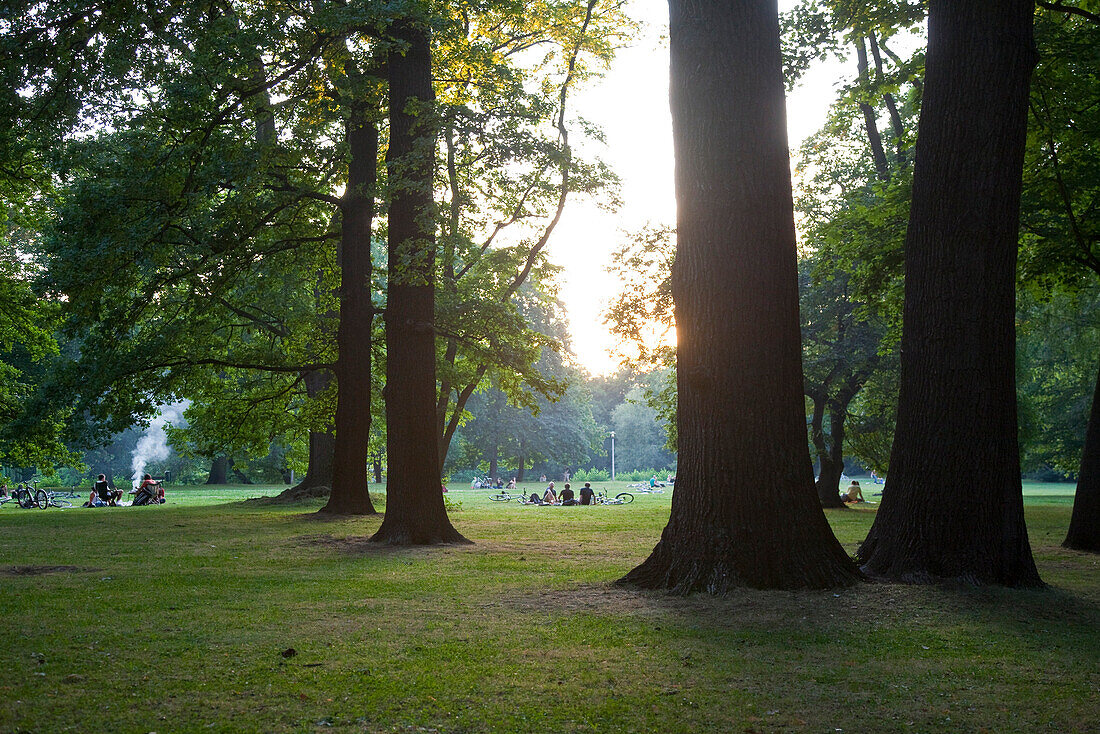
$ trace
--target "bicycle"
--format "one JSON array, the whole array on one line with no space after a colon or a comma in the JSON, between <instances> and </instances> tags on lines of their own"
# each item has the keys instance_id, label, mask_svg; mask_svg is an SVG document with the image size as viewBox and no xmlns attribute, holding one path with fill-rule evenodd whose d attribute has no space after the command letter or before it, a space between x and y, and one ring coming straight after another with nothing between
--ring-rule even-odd
<instances>
[{"instance_id":1,"label":"bicycle","mask_svg":"<svg viewBox=\"0 0 1100 734\"><path fill-rule=\"evenodd\" d=\"M515 494L516 490L510 490L502 489L499 493L488 496L491 501L504 502L509 502L517 500L522 501L527 495L521 493L519 494Z\"/></svg>"},{"instance_id":2,"label":"bicycle","mask_svg":"<svg viewBox=\"0 0 1100 734\"><path fill-rule=\"evenodd\" d=\"M621 492L612 497L608 497L603 490L593 497L593 504L600 505L619 505L632 503L634 499L633 493Z\"/></svg>"},{"instance_id":3,"label":"bicycle","mask_svg":"<svg viewBox=\"0 0 1100 734\"><path fill-rule=\"evenodd\" d=\"M8 497L0 498L0 506L14 500L22 509L29 509L38 506L37 501L37 493L41 491L44 495L44 490L37 490L37 482L35 482L33 487L21 483L16 486Z\"/></svg>"},{"instance_id":4,"label":"bicycle","mask_svg":"<svg viewBox=\"0 0 1100 734\"><path fill-rule=\"evenodd\" d=\"M73 503L65 498L70 494L66 492L48 492L44 490L37 490L35 499L38 507L44 509L51 507L64 509L73 507Z\"/></svg>"}]
</instances>

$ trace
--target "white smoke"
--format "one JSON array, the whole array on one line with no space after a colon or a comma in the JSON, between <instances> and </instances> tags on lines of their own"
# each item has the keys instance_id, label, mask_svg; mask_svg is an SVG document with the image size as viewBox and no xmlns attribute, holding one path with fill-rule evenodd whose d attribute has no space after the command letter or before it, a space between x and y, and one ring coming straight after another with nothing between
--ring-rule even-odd
<instances>
[{"instance_id":1,"label":"white smoke","mask_svg":"<svg viewBox=\"0 0 1100 734\"><path fill-rule=\"evenodd\" d=\"M190 404L189 399L162 406L158 409L158 414L152 420L139 439L132 454L133 484L135 488L139 486L147 465L151 462L166 460L169 454L166 434L164 429L167 424L177 427L187 426L182 413Z\"/></svg>"}]
</instances>

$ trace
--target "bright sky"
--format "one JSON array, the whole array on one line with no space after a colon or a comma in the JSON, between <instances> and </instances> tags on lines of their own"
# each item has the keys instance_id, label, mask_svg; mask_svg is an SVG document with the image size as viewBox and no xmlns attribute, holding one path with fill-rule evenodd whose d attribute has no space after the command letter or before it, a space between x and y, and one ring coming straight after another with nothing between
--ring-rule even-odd
<instances>
[{"instance_id":1,"label":"bright sky","mask_svg":"<svg viewBox=\"0 0 1100 734\"><path fill-rule=\"evenodd\" d=\"M594 374L612 373L618 365L610 355L616 341L603 322L602 312L616 292L616 282L606 271L612 254L624 240L623 231L636 231L647 223L675 224L671 122L668 101L668 44L659 39L667 34L667 0L632 0L628 13L651 24L635 46L620 51L605 79L574 97L572 109L601 127L607 136L607 147L593 152L603 158L622 179L622 208L610 214L587 202L570 201L547 249L550 259L564 268L561 295L568 313L575 352L582 367ZM834 96L834 85L842 68L838 63L811 69L797 89L788 96L788 130L792 150L824 122L826 111ZM780 0L781 10L792 6L795 0Z\"/></svg>"}]
</instances>

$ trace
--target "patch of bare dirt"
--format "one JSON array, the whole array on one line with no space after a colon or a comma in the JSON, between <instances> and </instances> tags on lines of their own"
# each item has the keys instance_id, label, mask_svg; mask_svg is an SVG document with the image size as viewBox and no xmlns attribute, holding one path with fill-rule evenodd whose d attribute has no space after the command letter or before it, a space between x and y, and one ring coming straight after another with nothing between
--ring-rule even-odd
<instances>
[{"instance_id":1,"label":"patch of bare dirt","mask_svg":"<svg viewBox=\"0 0 1100 734\"><path fill-rule=\"evenodd\" d=\"M405 546L371 542L368 536L347 536L339 537L328 534L299 535L295 540L296 544L307 547L320 547L351 555L385 555L398 554L411 557L432 555L443 549L445 553L455 549L471 547L464 544L441 544L422 546Z\"/></svg>"},{"instance_id":2,"label":"patch of bare dirt","mask_svg":"<svg viewBox=\"0 0 1100 734\"><path fill-rule=\"evenodd\" d=\"M15 576L26 576L41 575L55 573L88 573L100 571L102 569L67 565L56 565L52 566L40 565L25 565L23 566L12 566L0 567L0 575Z\"/></svg>"}]
</instances>

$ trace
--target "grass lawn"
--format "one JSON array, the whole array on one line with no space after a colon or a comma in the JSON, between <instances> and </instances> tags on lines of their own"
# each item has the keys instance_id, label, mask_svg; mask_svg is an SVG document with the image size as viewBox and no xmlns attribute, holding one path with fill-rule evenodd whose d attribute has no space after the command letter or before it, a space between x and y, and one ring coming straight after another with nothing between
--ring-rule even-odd
<instances>
[{"instance_id":1,"label":"grass lawn","mask_svg":"<svg viewBox=\"0 0 1100 734\"><path fill-rule=\"evenodd\" d=\"M725 598L676 598L622 589L609 583L646 558L666 522L672 495L639 495L631 506L553 508L489 502L490 491L454 487L448 497L461 503L451 520L475 545L418 549L375 548L366 542L381 518L319 520L312 514L321 503L286 507L240 502L243 498L279 492L282 487L168 489L168 505L144 508L41 510L0 507L4 559L0 564L0 615L8 627L0 646L0 732L839 732L1100 732L1100 557L1060 549L1069 518L1072 485L1025 486L1030 537L1040 571L1050 588L1043 591L866 585L836 592L742 592ZM874 506L828 513L839 539L853 552L873 520ZM606 483L612 494L627 483Z\"/></svg>"}]
</instances>

